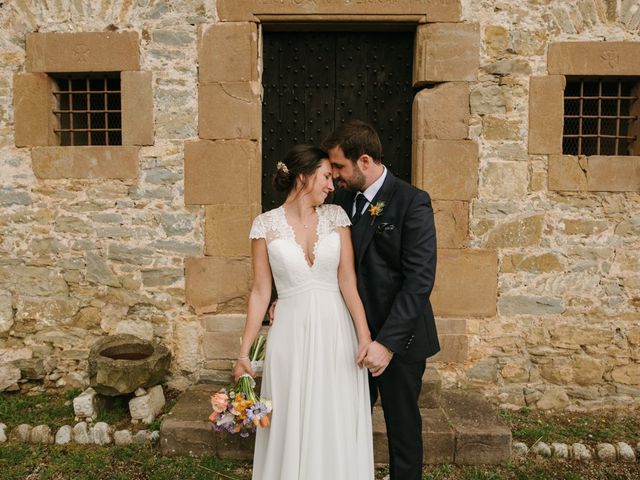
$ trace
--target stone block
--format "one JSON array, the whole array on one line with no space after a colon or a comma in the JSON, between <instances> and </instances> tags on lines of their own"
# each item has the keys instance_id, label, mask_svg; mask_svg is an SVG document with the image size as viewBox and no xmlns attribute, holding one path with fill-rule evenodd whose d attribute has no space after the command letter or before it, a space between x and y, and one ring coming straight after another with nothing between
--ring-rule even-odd
<instances>
[{"instance_id":1,"label":"stone block","mask_svg":"<svg viewBox=\"0 0 640 480\"><path fill-rule=\"evenodd\" d=\"M93 388L87 388L85 391L73 399L74 414L77 420L88 418L92 420L96 419L104 405L104 403Z\"/></svg>"},{"instance_id":2,"label":"stone block","mask_svg":"<svg viewBox=\"0 0 640 480\"><path fill-rule=\"evenodd\" d=\"M588 158L587 183L587 191L594 191L625 192L625 191L636 192L640 191L640 156L592 156Z\"/></svg>"},{"instance_id":3,"label":"stone block","mask_svg":"<svg viewBox=\"0 0 640 480\"><path fill-rule=\"evenodd\" d=\"M564 91L566 84L566 78L561 75L551 75L547 76L530 76L529 95L529 135L528 150L530 154L562 154L562 137L564 125Z\"/></svg>"},{"instance_id":4,"label":"stone block","mask_svg":"<svg viewBox=\"0 0 640 480\"><path fill-rule=\"evenodd\" d=\"M547 57L547 69L550 74L571 75L607 76L612 75L625 75L636 76L640 75L640 42L630 42L589 41L585 42L556 42L549 45Z\"/></svg>"},{"instance_id":5,"label":"stone block","mask_svg":"<svg viewBox=\"0 0 640 480\"><path fill-rule=\"evenodd\" d=\"M231 303L231 307L239 310L246 307L247 298L250 288L251 265L249 259L245 257L188 257L185 262L186 270L186 298L188 303L198 314L215 312L224 309L226 305Z\"/></svg>"},{"instance_id":6,"label":"stone block","mask_svg":"<svg viewBox=\"0 0 640 480\"><path fill-rule=\"evenodd\" d=\"M226 23L208 24L201 26L198 39L198 60L199 64L198 77L200 83L225 82L241 82L258 81L258 39L257 24L248 22L224 22Z\"/></svg>"},{"instance_id":7,"label":"stone block","mask_svg":"<svg viewBox=\"0 0 640 480\"><path fill-rule=\"evenodd\" d=\"M496 315L497 281L497 274L498 264L496 252L487 250L473 250L439 249L438 254L438 264L434 289L431 295L431 300L436 316L471 317L491 317Z\"/></svg>"},{"instance_id":8,"label":"stone block","mask_svg":"<svg viewBox=\"0 0 640 480\"><path fill-rule=\"evenodd\" d=\"M130 445L133 440L131 432L128 430L119 430L114 432L113 436L114 444L117 446L123 446Z\"/></svg>"},{"instance_id":9,"label":"stone block","mask_svg":"<svg viewBox=\"0 0 640 480\"><path fill-rule=\"evenodd\" d=\"M463 81L473 81L477 79L480 60L480 35L478 23L436 23L417 26L413 80L414 86L430 82Z\"/></svg>"},{"instance_id":10,"label":"stone block","mask_svg":"<svg viewBox=\"0 0 640 480\"><path fill-rule=\"evenodd\" d=\"M519 161L490 161L486 163L481 176L481 197L487 199L495 199L500 201L513 200L521 200L526 196L529 184L529 164Z\"/></svg>"},{"instance_id":11,"label":"stone block","mask_svg":"<svg viewBox=\"0 0 640 480\"><path fill-rule=\"evenodd\" d=\"M125 146L79 146L75 147L37 147L32 149L32 167L37 178L44 179L109 179L132 180L137 178L139 166L139 147Z\"/></svg>"},{"instance_id":12,"label":"stone block","mask_svg":"<svg viewBox=\"0 0 640 480\"><path fill-rule=\"evenodd\" d=\"M54 436L51 429L48 425L38 425L31 430L30 435L30 443L37 444L50 444L54 443Z\"/></svg>"},{"instance_id":13,"label":"stone block","mask_svg":"<svg viewBox=\"0 0 640 480\"><path fill-rule=\"evenodd\" d=\"M189 455L194 456L215 454L217 437L207 417L211 411L210 396L216 389L215 385L201 385L192 386L180 396L174 408L164 417L160 429L160 450L163 455Z\"/></svg>"},{"instance_id":14,"label":"stone block","mask_svg":"<svg viewBox=\"0 0 640 480\"><path fill-rule=\"evenodd\" d=\"M548 189L554 191L587 191L587 172L588 164L586 157L582 157L562 155L550 155L548 161Z\"/></svg>"},{"instance_id":15,"label":"stone block","mask_svg":"<svg viewBox=\"0 0 640 480\"><path fill-rule=\"evenodd\" d=\"M204 357L206 360L219 359L233 359L237 358L240 345L239 340L243 332L246 315L240 314L231 314L227 315L219 315L204 317L205 330L203 343L204 349Z\"/></svg>"},{"instance_id":16,"label":"stone block","mask_svg":"<svg viewBox=\"0 0 640 480\"><path fill-rule=\"evenodd\" d=\"M515 220L499 224L491 230L484 245L487 248L504 248L527 247L536 246L540 244L545 223L545 216L542 214L513 219Z\"/></svg>"},{"instance_id":17,"label":"stone block","mask_svg":"<svg viewBox=\"0 0 640 480\"><path fill-rule=\"evenodd\" d=\"M154 133L152 72L128 71L122 71L121 76L122 132L122 145L154 145Z\"/></svg>"},{"instance_id":18,"label":"stone block","mask_svg":"<svg viewBox=\"0 0 640 480\"><path fill-rule=\"evenodd\" d=\"M469 350L469 336L465 334L443 334L438 331L438 337L441 349L438 353L429 359L431 361L449 363L463 363L468 360Z\"/></svg>"},{"instance_id":19,"label":"stone block","mask_svg":"<svg viewBox=\"0 0 640 480\"><path fill-rule=\"evenodd\" d=\"M73 440L77 443L82 445L87 444L93 443L92 431L88 428L87 423L83 421L76 424L73 428Z\"/></svg>"},{"instance_id":20,"label":"stone block","mask_svg":"<svg viewBox=\"0 0 640 480\"><path fill-rule=\"evenodd\" d=\"M60 427L56 433L55 438L55 444L62 445L70 443L72 439L72 435L73 431L71 426L67 425L63 425L65 426Z\"/></svg>"},{"instance_id":21,"label":"stone block","mask_svg":"<svg viewBox=\"0 0 640 480\"><path fill-rule=\"evenodd\" d=\"M465 82L447 82L431 88L425 88L416 94L413 105L413 140L428 139L453 140L464 139L468 137L468 126L470 113L469 92L469 85Z\"/></svg>"},{"instance_id":22,"label":"stone block","mask_svg":"<svg viewBox=\"0 0 640 480\"><path fill-rule=\"evenodd\" d=\"M434 200L470 200L477 196L478 186L478 146L474 141L464 140L420 140L415 145L416 151L414 155L414 184L428 192Z\"/></svg>"},{"instance_id":23,"label":"stone block","mask_svg":"<svg viewBox=\"0 0 640 480\"><path fill-rule=\"evenodd\" d=\"M12 303L12 296L8 293L0 293L0 333L9 332L14 323L14 315Z\"/></svg>"},{"instance_id":24,"label":"stone block","mask_svg":"<svg viewBox=\"0 0 640 480\"><path fill-rule=\"evenodd\" d=\"M246 0L242 1L232 0L218 0L216 4L219 18L224 21L255 21L259 18L279 16L303 16L307 18L320 14L324 18L336 16L342 19L346 16L355 21L361 16L398 15L426 15L426 19L431 22L450 22L459 21L461 14L461 0L424 0L362 1L321 2L315 1L280 1Z\"/></svg>"},{"instance_id":25,"label":"stone block","mask_svg":"<svg viewBox=\"0 0 640 480\"><path fill-rule=\"evenodd\" d=\"M226 204L237 205L260 204L260 159L257 142L245 140L232 140L230 141L191 141L185 142L185 204L189 205L196 204L219 205Z\"/></svg>"},{"instance_id":26,"label":"stone block","mask_svg":"<svg viewBox=\"0 0 640 480\"><path fill-rule=\"evenodd\" d=\"M234 83L214 83L200 84L198 94L198 115L199 137L205 139L219 140L224 139L259 139L261 135L261 102L259 94L260 86L259 82L236 82Z\"/></svg>"},{"instance_id":27,"label":"stone block","mask_svg":"<svg viewBox=\"0 0 640 480\"><path fill-rule=\"evenodd\" d=\"M439 248L464 248L468 245L469 239L469 202L457 201L433 200L433 206L436 228L437 244Z\"/></svg>"},{"instance_id":28,"label":"stone block","mask_svg":"<svg viewBox=\"0 0 640 480\"><path fill-rule=\"evenodd\" d=\"M53 130L55 119L53 113L52 92L52 81L48 75L41 73L34 74L15 74L13 81L13 99L15 130L15 143L16 147L56 145L56 139Z\"/></svg>"},{"instance_id":29,"label":"stone block","mask_svg":"<svg viewBox=\"0 0 640 480\"><path fill-rule=\"evenodd\" d=\"M0 365L0 392L5 391L14 391L19 389L17 384L21 377L21 373L20 369L15 367L11 365Z\"/></svg>"},{"instance_id":30,"label":"stone block","mask_svg":"<svg viewBox=\"0 0 640 480\"><path fill-rule=\"evenodd\" d=\"M455 464L499 464L509 460L511 453L511 431L497 416L492 406L478 393L467 391L450 391L443 394L443 407L448 418L455 431L456 438L455 445Z\"/></svg>"},{"instance_id":31,"label":"stone block","mask_svg":"<svg viewBox=\"0 0 640 480\"><path fill-rule=\"evenodd\" d=\"M205 256L250 256L251 252L249 234L253 220L260 212L260 205L256 204L250 205L233 205L223 204L205 206Z\"/></svg>"},{"instance_id":32,"label":"stone block","mask_svg":"<svg viewBox=\"0 0 640 480\"><path fill-rule=\"evenodd\" d=\"M140 70L139 49L139 37L137 32L130 31L126 32L92 32L70 33L28 33L26 37L26 60L25 67L28 72L108 72L132 70Z\"/></svg>"},{"instance_id":33,"label":"stone block","mask_svg":"<svg viewBox=\"0 0 640 480\"><path fill-rule=\"evenodd\" d=\"M155 418L162 410L165 404L165 399L161 385L156 385L148 390L146 394L132 398L129 402L129 407L131 418L135 421L139 420L147 424L152 423Z\"/></svg>"},{"instance_id":34,"label":"stone block","mask_svg":"<svg viewBox=\"0 0 640 480\"><path fill-rule=\"evenodd\" d=\"M423 448L424 462L427 464L450 464L454 462L455 442L455 433L444 413L442 409L432 409L421 409L423 429Z\"/></svg>"},{"instance_id":35,"label":"stone block","mask_svg":"<svg viewBox=\"0 0 640 480\"><path fill-rule=\"evenodd\" d=\"M461 0L425 0L427 7L427 22L455 22L460 21L462 11Z\"/></svg>"},{"instance_id":36,"label":"stone block","mask_svg":"<svg viewBox=\"0 0 640 480\"><path fill-rule=\"evenodd\" d=\"M112 441L111 435L110 428L108 424L104 422L97 422L91 429L91 435L93 439L93 444L101 446L110 444Z\"/></svg>"}]
</instances>

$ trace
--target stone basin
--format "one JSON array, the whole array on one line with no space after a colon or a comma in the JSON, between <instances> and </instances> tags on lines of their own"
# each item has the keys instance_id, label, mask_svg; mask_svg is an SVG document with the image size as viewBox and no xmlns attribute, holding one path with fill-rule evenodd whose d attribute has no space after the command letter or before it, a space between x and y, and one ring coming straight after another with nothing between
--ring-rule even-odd
<instances>
[{"instance_id":1,"label":"stone basin","mask_svg":"<svg viewBox=\"0 0 640 480\"><path fill-rule=\"evenodd\" d=\"M158 343L144 340L132 335L122 334L100 338L92 347L89 356L89 367L90 385L101 395L114 396L131 393L140 387L149 388L160 383L168 372L171 356L170 352L165 346Z\"/></svg>"}]
</instances>

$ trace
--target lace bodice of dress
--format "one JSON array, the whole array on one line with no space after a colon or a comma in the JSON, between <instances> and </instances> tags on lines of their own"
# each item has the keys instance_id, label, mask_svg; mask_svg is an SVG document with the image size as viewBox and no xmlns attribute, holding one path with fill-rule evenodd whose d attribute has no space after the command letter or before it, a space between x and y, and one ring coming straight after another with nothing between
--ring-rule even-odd
<instances>
[{"instance_id":1,"label":"lace bodice of dress","mask_svg":"<svg viewBox=\"0 0 640 480\"><path fill-rule=\"evenodd\" d=\"M313 250L314 265L308 264L301 246L296 240L294 232L286 219L284 206L282 206L264 213L255 218L250 233L250 238L255 239L264 238L267 243L270 264L279 297L313 282L321 286L324 284L337 287L337 272L340 256L340 240L337 228L350 225L350 220L342 208L336 205L320 205L317 209L318 216L317 237Z\"/></svg>"}]
</instances>

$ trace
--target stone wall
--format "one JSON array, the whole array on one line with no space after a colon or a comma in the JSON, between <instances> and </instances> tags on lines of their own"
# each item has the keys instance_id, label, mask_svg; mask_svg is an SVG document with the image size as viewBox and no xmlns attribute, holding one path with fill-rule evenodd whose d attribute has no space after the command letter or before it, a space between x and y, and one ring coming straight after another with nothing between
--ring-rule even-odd
<instances>
[{"instance_id":1,"label":"stone wall","mask_svg":"<svg viewBox=\"0 0 640 480\"><path fill-rule=\"evenodd\" d=\"M87 357L90 346L100 335L130 333L164 342L174 353L172 385L183 388L197 377L201 355L201 327L196 315L185 306L184 262L186 256L201 255L204 249L204 208L185 206L183 193L184 141L197 135L197 25L215 20L215 2L206 0L157 1L47 2L19 0L1 3L0 11L0 165L0 366L8 362L21 370L22 379L40 380L45 387L68 387L84 385L87 380ZM122 166L108 164L97 172L97 179L69 179L62 175L39 179L33 169L30 148L15 147L13 74L25 72L27 33L36 32L135 32L139 39L140 69L151 72L155 126L153 145L139 148L136 176L123 180L99 179L106 169L122 172Z\"/></svg>"},{"instance_id":2,"label":"stone wall","mask_svg":"<svg viewBox=\"0 0 640 480\"><path fill-rule=\"evenodd\" d=\"M464 16L481 22L482 46L479 82L471 87L471 137L480 143L479 195L473 202L470 224L472 246L497 249L499 258L497 318L478 322L467 364L447 372L450 384L480 385L500 403L515 406L589 408L638 403L640 398L639 327L640 278L638 274L638 247L640 243L640 184L636 178L626 192L567 192L546 183L552 181L548 155L530 154L532 137L529 133L529 77L547 75L547 53L551 43L571 41L640 41L640 9L635 1L578 0L572 1L531 0L526 2L490 1L464 1ZM551 87L530 106L535 110L556 92ZM548 126L554 117L540 117L537 122Z\"/></svg>"},{"instance_id":3,"label":"stone wall","mask_svg":"<svg viewBox=\"0 0 640 480\"><path fill-rule=\"evenodd\" d=\"M163 341L174 353L171 384L181 389L198 378L224 373L235 350L248 286L248 231L250 219L258 211L255 161L259 162L259 30L251 8L268 4L274 13L286 15L302 2L277 2L214 0L96 2L15 0L0 4L0 204L0 388L15 388L17 379L43 381L44 387L70 387L86 383L88 349L99 336L123 332ZM640 41L640 9L634 0L549 0L462 0L424 0L428 21L444 23L418 29L419 58L415 75L425 83L448 82L420 92L414 105L414 179L434 192L442 245L440 281L434 300L445 349L434 361L447 387L478 387L498 403L509 406L588 408L640 403L640 192L632 176L618 192L568 191L551 184L549 155L531 149L530 115L540 104L530 104L531 77L548 76L547 55L550 44L569 41ZM153 145L139 147L137 173L121 179L71 179L59 174L36 175L30 147L16 147L14 112L14 74L26 72L26 34L34 32L133 31L139 35L140 69L152 77L154 130ZM480 35L480 60L466 49L452 64L433 62L441 46L456 49L462 40L472 45ZM412 19L423 11L420 0L371 3L371 16L390 14L406 2ZM229 165L207 160L241 157L242 184L232 189ZM332 2L317 1L302 7L328 17L333 13ZM345 0L344 16L355 21L365 2ZM460 186L444 187L450 157ZM227 116L217 113L226 104Z\"/></svg>"}]
</instances>

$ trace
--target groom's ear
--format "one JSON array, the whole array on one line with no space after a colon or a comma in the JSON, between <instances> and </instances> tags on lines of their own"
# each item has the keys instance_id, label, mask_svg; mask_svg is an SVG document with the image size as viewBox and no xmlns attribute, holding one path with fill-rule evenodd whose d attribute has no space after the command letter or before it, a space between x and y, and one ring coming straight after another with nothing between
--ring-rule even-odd
<instances>
[{"instance_id":1,"label":"groom's ear","mask_svg":"<svg viewBox=\"0 0 640 480\"><path fill-rule=\"evenodd\" d=\"M362 154L358 159L357 162L360 169L364 171L368 169L371 165L373 162L373 158L366 154Z\"/></svg>"}]
</instances>

